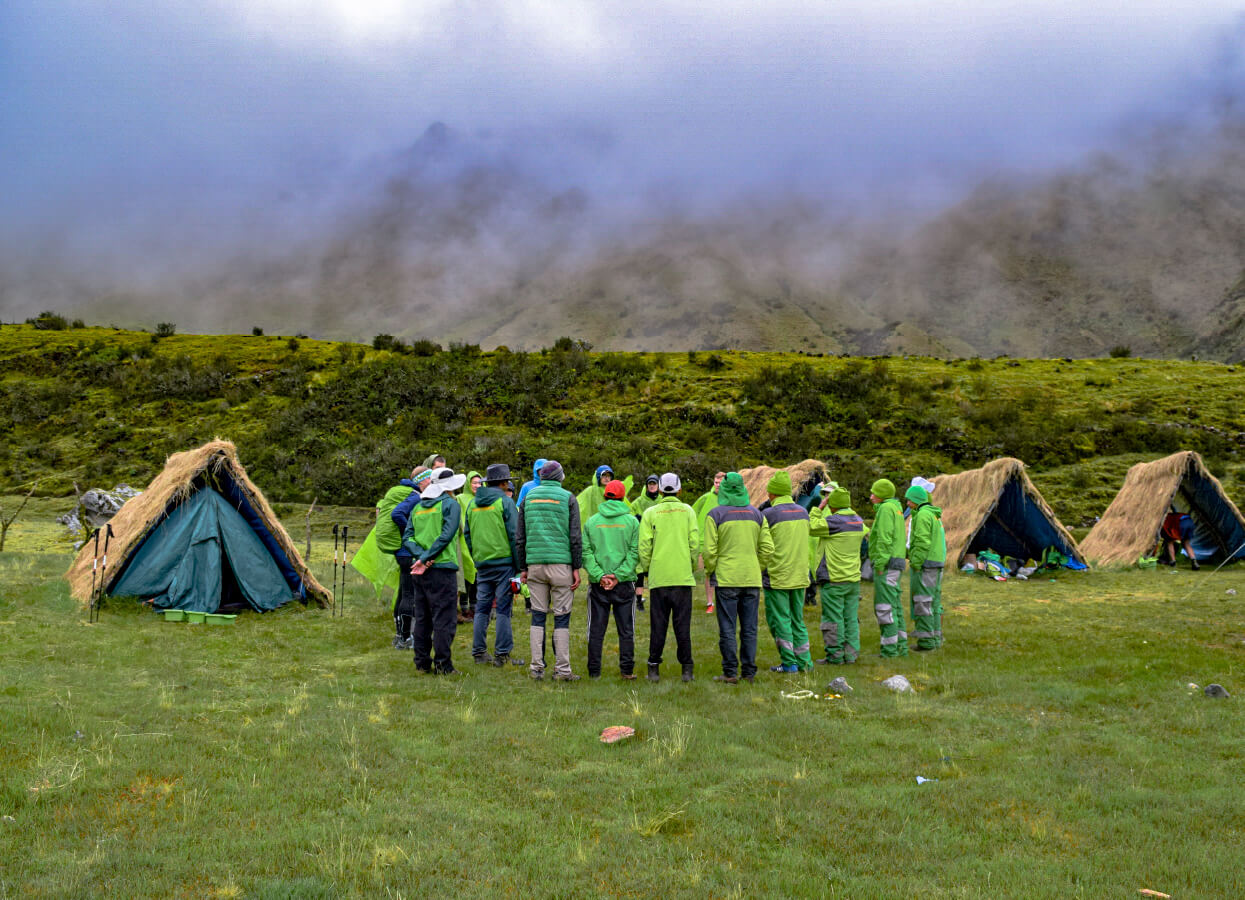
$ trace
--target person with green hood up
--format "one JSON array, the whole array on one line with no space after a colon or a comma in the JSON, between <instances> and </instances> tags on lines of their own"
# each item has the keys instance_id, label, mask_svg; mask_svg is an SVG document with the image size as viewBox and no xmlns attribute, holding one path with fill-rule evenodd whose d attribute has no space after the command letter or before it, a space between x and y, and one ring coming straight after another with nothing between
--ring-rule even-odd
<instances>
[{"instance_id":1,"label":"person with green hood up","mask_svg":"<svg viewBox=\"0 0 1245 900\"><path fill-rule=\"evenodd\" d=\"M446 461L443 455L437 453L433 453L426 458L423 463L424 467L430 470L437 468L441 468L446 466Z\"/></svg>"},{"instance_id":2,"label":"person with green hood up","mask_svg":"<svg viewBox=\"0 0 1245 900\"><path fill-rule=\"evenodd\" d=\"M643 513L660 500L659 479L656 474L651 474L646 477L645 487L638 497L629 504L638 522L642 519ZM639 571L637 575L636 588L636 609L642 612L645 608L643 589L645 584L645 573Z\"/></svg>"},{"instance_id":3,"label":"person with green hood up","mask_svg":"<svg viewBox=\"0 0 1245 900\"><path fill-rule=\"evenodd\" d=\"M915 649L919 651L935 650L942 645L941 617L941 585L946 555L945 531L941 519L941 509L932 505L927 490L915 484L904 494L911 510L911 541L907 557L911 566L910 583L910 597L913 628L912 637L916 639Z\"/></svg>"},{"instance_id":4,"label":"person with green hood up","mask_svg":"<svg viewBox=\"0 0 1245 900\"><path fill-rule=\"evenodd\" d=\"M605 488L614 478L613 468L606 464L596 467L593 482L581 491L577 496L582 522L586 523L594 515L601 504L605 500L604 493Z\"/></svg>"},{"instance_id":5,"label":"person with green hood up","mask_svg":"<svg viewBox=\"0 0 1245 900\"><path fill-rule=\"evenodd\" d=\"M476 600L474 613L472 655L476 663L504 666L509 662L514 665L524 665L524 659L512 659L513 641L511 613L514 596L511 583L518 573L516 544L518 509L502 489L509 483L510 473L507 464L494 464L487 467L487 482L475 491L465 510L463 531L465 542L476 564ZM496 612L494 655L489 655L487 649L487 631L495 608Z\"/></svg>"},{"instance_id":6,"label":"person with green hood up","mask_svg":"<svg viewBox=\"0 0 1245 900\"><path fill-rule=\"evenodd\" d=\"M885 658L908 656L908 645L903 616L901 578L907 563L906 530L902 506L897 498L894 483L884 478L872 483L870 500L875 506L875 517L869 539L869 555L874 571L874 609L880 632L881 656Z\"/></svg>"},{"instance_id":7,"label":"person with green hood up","mask_svg":"<svg viewBox=\"0 0 1245 900\"><path fill-rule=\"evenodd\" d=\"M459 609L458 620L459 624L465 624L473 621L473 610L476 603L476 565L465 538L465 528L460 533L460 559L462 567L463 589L459 594ZM463 522L465 527L467 508L474 495L483 482L479 472L474 470L467 473L467 481L463 490L456 495L463 517Z\"/></svg>"},{"instance_id":8,"label":"person with green hood up","mask_svg":"<svg viewBox=\"0 0 1245 900\"><path fill-rule=\"evenodd\" d=\"M717 494L719 504L707 513L702 541L702 554L706 572L715 577L717 584L717 620L719 631L719 647L722 658L722 674L713 680L736 685L740 676L751 683L755 678L759 604L762 579L760 559L773 553L772 537L762 514L751 504L742 476L735 471L724 475ZM739 654L736 653L736 624L739 630Z\"/></svg>"},{"instance_id":9,"label":"person with green hood up","mask_svg":"<svg viewBox=\"0 0 1245 900\"><path fill-rule=\"evenodd\" d=\"M819 505L810 511L810 533L817 542L814 558L814 576L820 587L821 626L826 656L817 662L829 664L851 664L857 661L860 649L858 613L859 609L861 570L861 546L868 530L860 516L850 508L850 493L844 488L835 484Z\"/></svg>"},{"instance_id":10,"label":"person with green hood up","mask_svg":"<svg viewBox=\"0 0 1245 900\"><path fill-rule=\"evenodd\" d=\"M804 620L804 593L810 583L809 560L809 513L793 499L791 478L788 472L782 469L773 475L767 485L769 505L762 513L771 537L773 550L761 557L761 563L765 570L763 577L766 621L779 652L780 664L770 668L775 672L793 673L813 667L807 630Z\"/></svg>"},{"instance_id":11,"label":"person with green hood up","mask_svg":"<svg viewBox=\"0 0 1245 900\"><path fill-rule=\"evenodd\" d=\"M719 505L719 490L726 473L719 470L715 475L712 489L700 497L693 503L692 507L697 517L697 525L699 532L703 537L705 531L706 519L710 511ZM706 599L706 613L713 613L715 609L715 597L717 584L714 575L706 569L705 587ZM702 555L701 563L705 562Z\"/></svg>"},{"instance_id":12,"label":"person with green hood up","mask_svg":"<svg viewBox=\"0 0 1245 900\"><path fill-rule=\"evenodd\" d=\"M603 640L612 611L618 636L620 673L624 680L634 680L634 630L635 584L639 559L639 525L626 501L626 487L623 482L615 480L605 485L603 502L584 528L583 560L590 582L588 601L591 610L587 657L588 674L592 678L600 678Z\"/></svg>"},{"instance_id":13,"label":"person with green hood up","mask_svg":"<svg viewBox=\"0 0 1245 900\"><path fill-rule=\"evenodd\" d=\"M403 545L413 560L411 571L415 581L413 638L415 667L420 671L446 675L460 674L454 669L451 653L456 627L456 594L458 570L458 536L461 520L461 509L451 494L465 483L465 476L457 475L450 469L442 467L432 471L427 486L421 489L421 499L413 508L403 534Z\"/></svg>"},{"instance_id":14,"label":"person with green hood up","mask_svg":"<svg viewBox=\"0 0 1245 900\"><path fill-rule=\"evenodd\" d=\"M682 666L682 681L691 682L694 676L690 629L692 596L700 541L693 509L678 498L682 484L676 473L663 473L659 482L662 499L645 512L640 523L639 547L640 569L647 572L650 585L650 637L648 661L648 680L657 682L671 617L673 621L678 660Z\"/></svg>"}]
</instances>

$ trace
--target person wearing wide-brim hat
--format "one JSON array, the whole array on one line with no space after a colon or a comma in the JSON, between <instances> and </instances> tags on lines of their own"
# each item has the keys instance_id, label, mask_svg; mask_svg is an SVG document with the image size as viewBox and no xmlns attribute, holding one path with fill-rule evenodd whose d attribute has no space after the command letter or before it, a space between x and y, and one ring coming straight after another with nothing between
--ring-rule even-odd
<instances>
[{"instance_id":1,"label":"person wearing wide-brim hat","mask_svg":"<svg viewBox=\"0 0 1245 900\"><path fill-rule=\"evenodd\" d=\"M463 528L465 542L476 566L476 596L474 613L472 655L476 662L504 666L508 661L515 665L523 665L524 659L511 659L513 644L511 613L513 598L510 582L518 573L516 542L518 511L513 501L503 492L510 479L510 470L506 464L494 464L487 467L483 486L479 487L466 505ZM494 655L487 652L487 631L495 607L496 613Z\"/></svg>"},{"instance_id":2,"label":"person wearing wide-brim hat","mask_svg":"<svg viewBox=\"0 0 1245 900\"><path fill-rule=\"evenodd\" d=\"M403 543L414 560L411 570L415 582L413 638L415 667L420 671L441 674L458 674L453 665L451 651L457 624L458 535L461 521L461 508L451 493L466 484L466 477L442 467L432 471L426 486L422 488L420 501L412 510L403 537Z\"/></svg>"}]
</instances>

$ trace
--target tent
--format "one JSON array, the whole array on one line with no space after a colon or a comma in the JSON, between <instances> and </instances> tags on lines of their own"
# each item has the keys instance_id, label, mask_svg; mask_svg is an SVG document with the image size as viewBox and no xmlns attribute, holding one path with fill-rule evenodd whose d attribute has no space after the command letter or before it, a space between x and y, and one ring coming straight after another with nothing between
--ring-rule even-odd
<instances>
[{"instance_id":1,"label":"tent","mask_svg":"<svg viewBox=\"0 0 1245 900\"><path fill-rule=\"evenodd\" d=\"M941 475L933 479L936 487L930 500L942 509L942 520L946 533L948 562L954 560L957 570L962 564L966 553L992 549L1002 555L1039 560L1049 546L1083 566L1085 559L1072 535L1060 522L1026 474L1023 462L1013 458L999 458L980 468L951 475Z\"/></svg>"},{"instance_id":2,"label":"tent","mask_svg":"<svg viewBox=\"0 0 1245 900\"><path fill-rule=\"evenodd\" d=\"M785 468L791 477L793 489L793 499L799 502L803 499L805 506L818 486L829 478L829 468L824 462L808 459ZM780 469L767 466L739 470L743 479L752 504L759 507L767 500L767 486L769 481Z\"/></svg>"},{"instance_id":3,"label":"tent","mask_svg":"<svg viewBox=\"0 0 1245 900\"><path fill-rule=\"evenodd\" d=\"M170 456L164 469L143 493L129 500L113 518L104 596L140 597L158 607L210 612L226 609L272 610L294 599L328 606L330 593L313 578L269 504L244 471L233 443L217 440L196 449ZM90 603L94 541L85 543L66 575L73 594L84 604Z\"/></svg>"},{"instance_id":4,"label":"tent","mask_svg":"<svg viewBox=\"0 0 1245 900\"><path fill-rule=\"evenodd\" d=\"M1083 550L1087 557L1102 565L1135 564L1141 556L1150 555L1156 546L1164 517L1172 507L1191 516L1194 522L1193 548L1199 560L1213 562L1245 558L1245 518L1224 492L1220 483L1207 469L1197 452L1183 451L1149 463L1140 463L1130 468L1120 491L1084 541Z\"/></svg>"}]
</instances>

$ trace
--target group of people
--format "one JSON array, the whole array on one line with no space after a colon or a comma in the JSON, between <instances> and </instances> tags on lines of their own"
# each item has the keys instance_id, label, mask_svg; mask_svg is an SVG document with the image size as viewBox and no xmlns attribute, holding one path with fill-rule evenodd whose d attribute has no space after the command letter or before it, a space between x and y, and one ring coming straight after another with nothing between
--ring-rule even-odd
<instances>
[{"instance_id":1,"label":"group of people","mask_svg":"<svg viewBox=\"0 0 1245 900\"><path fill-rule=\"evenodd\" d=\"M900 500L891 480L879 479L870 490L876 514L871 529L852 508L849 490L832 482L819 486L820 504L795 502L790 474L780 469L767 481L765 503L755 507L739 472L718 473L713 489L691 506L681 500L683 485L675 472L649 476L637 500L627 502L628 487L607 465L597 468L592 484L577 496L563 487L565 471L557 460L537 460L530 480L517 491L508 464L490 464L484 474L459 475L435 455L387 492L377 504L377 547L394 555L400 574L394 610L395 646L411 648L418 671L453 675L452 645L457 627L460 567L471 570L466 592L474 601L472 657L479 664L527 666L532 679L546 677L546 637L552 637L554 680L579 681L571 665L571 615L582 572L587 576L588 675L601 677L603 641L611 618L617 633L621 678L635 680L635 611L647 608L650 620L646 678L658 682L671 625L683 682L695 679L691 632L693 590L701 564L706 574L707 610L716 613L722 671L713 680L731 684L756 678L760 604L780 658L772 672L795 673L814 667L804 615L806 589L815 584L820 594L823 665L852 664L860 656L859 612L862 572L873 571L873 600L883 658L941 647L941 585L946 549L940 510L929 501L933 484L917 477ZM514 655L513 604L521 594L530 602L529 663ZM911 634L904 629L902 571L910 567ZM489 624L496 621L492 654L487 645Z\"/></svg>"}]
</instances>

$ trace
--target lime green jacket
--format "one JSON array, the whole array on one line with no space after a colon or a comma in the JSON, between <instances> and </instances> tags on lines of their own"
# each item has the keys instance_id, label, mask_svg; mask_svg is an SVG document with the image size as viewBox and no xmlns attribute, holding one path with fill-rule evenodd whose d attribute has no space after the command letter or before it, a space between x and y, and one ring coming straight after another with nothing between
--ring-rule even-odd
<instances>
[{"instance_id":1,"label":"lime green jacket","mask_svg":"<svg viewBox=\"0 0 1245 900\"><path fill-rule=\"evenodd\" d=\"M706 516L702 551L706 573L715 575L719 587L760 587L762 583L761 558L772 555L774 549L771 534L761 513L753 506L719 505L709 510Z\"/></svg>"},{"instance_id":2,"label":"lime green jacket","mask_svg":"<svg viewBox=\"0 0 1245 900\"><path fill-rule=\"evenodd\" d=\"M598 584L605 575L612 574L622 582L636 581L639 558L639 532L640 526L626 501L605 500L600 506L596 514L590 518L584 530L583 561L591 582Z\"/></svg>"},{"instance_id":3,"label":"lime green jacket","mask_svg":"<svg viewBox=\"0 0 1245 900\"><path fill-rule=\"evenodd\" d=\"M917 507L912 515L911 541L908 556L911 565L915 570L926 567L937 568L944 566L946 555L945 531L941 521L941 509L927 502Z\"/></svg>"},{"instance_id":4,"label":"lime green jacket","mask_svg":"<svg viewBox=\"0 0 1245 900\"><path fill-rule=\"evenodd\" d=\"M843 509L833 513L815 507L810 512L810 533L818 543L814 559L813 574L818 583L838 583L859 582L861 577L861 545L869 530L859 515L850 509Z\"/></svg>"},{"instance_id":5,"label":"lime green jacket","mask_svg":"<svg viewBox=\"0 0 1245 900\"><path fill-rule=\"evenodd\" d=\"M901 502L896 498L891 498L884 501L875 508L875 518L870 537L869 554L875 570L879 572L886 569L891 559L904 559L907 555L907 537Z\"/></svg>"},{"instance_id":6,"label":"lime green jacket","mask_svg":"<svg viewBox=\"0 0 1245 900\"><path fill-rule=\"evenodd\" d=\"M760 559L766 572L762 582L765 587L783 590L804 589L810 584L809 558L809 513L789 496L774 498L771 506L762 512L774 548Z\"/></svg>"},{"instance_id":7,"label":"lime green jacket","mask_svg":"<svg viewBox=\"0 0 1245 900\"><path fill-rule=\"evenodd\" d=\"M655 505L646 510L640 521L639 542L639 571L646 572L649 587L695 586L694 574L700 545L695 513L692 508L673 496L663 496Z\"/></svg>"}]
</instances>

